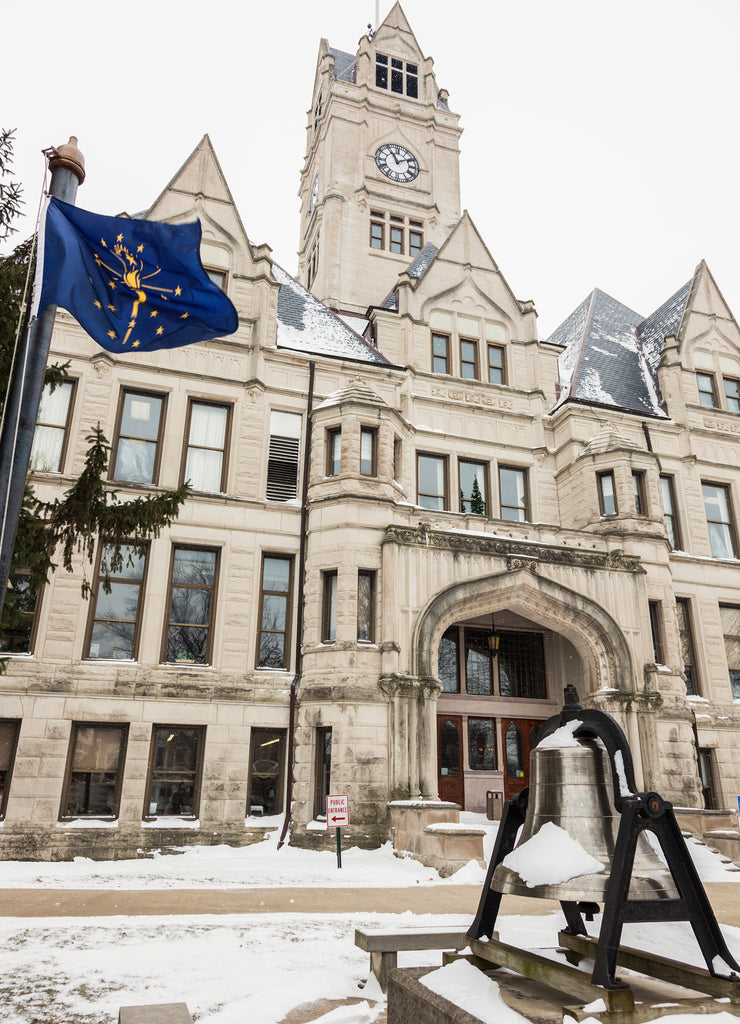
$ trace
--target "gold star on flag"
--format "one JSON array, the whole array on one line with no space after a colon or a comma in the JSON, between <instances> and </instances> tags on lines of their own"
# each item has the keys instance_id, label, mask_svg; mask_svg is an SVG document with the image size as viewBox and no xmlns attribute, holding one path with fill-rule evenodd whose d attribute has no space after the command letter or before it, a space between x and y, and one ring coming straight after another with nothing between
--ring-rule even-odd
<instances>
[{"instance_id":1,"label":"gold star on flag","mask_svg":"<svg viewBox=\"0 0 740 1024\"><path fill-rule=\"evenodd\" d=\"M133 347L139 347L140 343L139 340L137 340L133 342Z\"/></svg>"},{"instance_id":2,"label":"gold star on flag","mask_svg":"<svg viewBox=\"0 0 740 1024\"><path fill-rule=\"evenodd\" d=\"M177 286L175 290L175 294L176 296L180 296L181 294L181 287L179 286Z\"/></svg>"},{"instance_id":3,"label":"gold star on flag","mask_svg":"<svg viewBox=\"0 0 740 1024\"><path fill-rule=\"evenodd\" d=\"M111 280L108 283L111 288L111 289L115 290L116 286L115 282Z\"/></svg>"},{"instance_id":4,"label":"gold star on flag","mask_svg":"<svg viewBox=\"0 0 740 1024\"><path fill-rule=\"evenodd\" d=\"M145 245L141 244L137 247L137 252L141 252L144 250L144 246Z\"/></svg>"},{"instance_id":5,"label":"gold star on flag","mask_svg":"<svg viewBox=\"0 0 740 1024\"><path fill-rule=\"evenodd\" d=\"M108 304L107 308L111 309L110 310L115 312L116 311L116 307L114 305L110 304Z\"/></svg>"},{"instance_id":6,"label":"gold star on flag","mask_svg":"<svg viewBox=\"0 0 740 1024\"><path fill-rule=\"evenodd\" d=\"M164 329L161 325L157 330L155 334L160 335L164 333Z\"/></svg>"},{"instance_id":7,"label":"gold star on flag","mask_svg":"<svg viewBox=\"0 0 740 1024\"><path fill-rule=\"evenodd\" d=\"M107 247L107 244L103 238L101 238L101 244L103 247Z\"/></svg>"},{"instance_id":8,"label":"gold star on flag","mask_svg":"<svg viewBox=\"0 0 740 1024\"><path fill-rule=\"evenodd\" d=\"M158 314L159 313L155 310L153 310L150 314L150 318L156 318Z\"/></svg>"},{"instance_id":9,"label":"gold star on flag","mask_svg":"<svg viewBox=\"0 0 740 1024\"><path fill-rule=\"evenodd\" d=\"M95 299L94 304L98 309L102 309L102 305L97 299L96 301Z\"/></svg>"},{"instance_id":10,"label":"gold star on flag","mask_svg":"<svg viewBox=\"0 0 740 1024\"><path fill-rule=\"evenodd\" d=\"M114 331L112 330L111 330L107 332L107 333L110 338L115 339L116 335Z\"/></svg>"},{"instance_id":11,"label":"gold star on flag","mask_svg":"<svg viewBox=\"0 0 740 1024\"><path fill-rule=\"evenodd\" d=\"M188 318L189 314L186 312L179 317L182 319Z\"/></svg>"},{"instance_id":12,"label":"gold star on flag","mask_svg":"<svg viewBox=\"0 0 740 1024\"><path fill-rule=\"evenodd\" d=\"M117 242L121 243L123 239L123 235L121 234L120 233L117 237Z\"/></svg>"},{"instance_id":13,"label":"gold star on flag","mask_svg":"<svg viewBox=\"0 0 740 1024\"><path fill-rule=\"evenodd\" d=\"M136 324L136 322L137 321L133 320L129 322L128 326L129 328L133 328Z\"/></svg>"}]
</instances>

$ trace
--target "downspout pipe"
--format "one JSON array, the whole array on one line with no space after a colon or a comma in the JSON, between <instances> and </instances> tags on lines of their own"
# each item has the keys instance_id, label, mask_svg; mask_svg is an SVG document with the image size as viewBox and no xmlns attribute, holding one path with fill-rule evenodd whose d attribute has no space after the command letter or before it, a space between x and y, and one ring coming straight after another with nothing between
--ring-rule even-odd
<instances>
[{"instance_id":1,"label":"downspout pipe","mask_svg":"<svg viewBox=\"0 0 740 1024\"><path fill-rule=\"evenodd\" d=\"M290 694L288 737L286 798L286 808L284 821L277 846L278 851L283 846L290 826L294 777L295 720L296 716L298 688L302 671L302 642L305 607L305 572L308 531L308 492L312 439L312 413L316 362L310 360L306 424L306 442L304 446L301 504L298 581L298 595L295 637L295 673L291 683Z\"/></svg>"}]
</instances>

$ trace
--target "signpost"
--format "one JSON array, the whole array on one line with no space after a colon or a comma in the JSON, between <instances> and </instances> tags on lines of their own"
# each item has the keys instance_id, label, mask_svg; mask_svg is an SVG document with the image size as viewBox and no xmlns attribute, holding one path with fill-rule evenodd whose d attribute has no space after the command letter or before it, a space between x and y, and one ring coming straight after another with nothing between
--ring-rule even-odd
<instances>
[{"instance_id":1,"label":"signpost","mask_svg":"<svg viewBox=\"0 0 740 1024\"><path fill-rule=\"evenodd\" d=\"M349 826L349 800L348 795L327 795L326 800L326 828L336 828L337 867L341 870L341 828Z\"/></svg>"}]
</instances>

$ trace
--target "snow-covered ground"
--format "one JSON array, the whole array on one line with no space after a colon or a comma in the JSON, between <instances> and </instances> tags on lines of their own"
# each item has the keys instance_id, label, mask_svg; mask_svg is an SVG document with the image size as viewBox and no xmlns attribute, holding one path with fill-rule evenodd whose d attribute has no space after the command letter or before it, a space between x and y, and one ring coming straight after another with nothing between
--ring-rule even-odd
<instances>
[{"instance_id":1,"label":"snow-covered ground","mask_svg":"<svg viewBox=\"0 0 740 1024\"><path fill-rule=\"evenodd\" d=\"M323 1015L321 1024L372 1024L386 1005L374 978L368 979L368 956L354 946L354 928L428 926L467 927L467 915L416 915L409 914L262 914L252 915L88 918L0 918L0 943L4 952L0 983L0 1020L6 1024L116 1024L119 1006L184 1000L199 1024L278 1024L294 1007L322 999L356 1001ZM484 871L473 863L448 880L410 859L395 857L389 846L375 851L345 850L342 871L337 869L335 853L302 851L286 846L277 852L275 834L259 844L239 851L226 848L192 848L179 855L128 862L96 863L85 859L66 864L0 862L0 887L155 889L270 886L329 887L482 884ZM692 932L685 923L626 927L624 943L665 952L687 962L702 963ZM503 940L526 947L553 946L561 915L499 918L499 930ZM737 881L740 873L732 873L706 847L690 844L704 881ZM399 966L441 965L439 953L402 953ZM478 999L482 1014L485 1005L500 1024L525 1024L514 1011L504 1017L490 995ZM431 981L440 991L451 990L460 982L445 969ZM740 957L740 929L724 928L732 952ZM494 829L489 822L485 854L490 855ZM484 823L479 816L465 815L466 823ZM712 1017L713 1024L725 1024L725 1013ZM674 1018L670 1024L688 1024L688 1019Z\"/></svg>"}]
</instances>

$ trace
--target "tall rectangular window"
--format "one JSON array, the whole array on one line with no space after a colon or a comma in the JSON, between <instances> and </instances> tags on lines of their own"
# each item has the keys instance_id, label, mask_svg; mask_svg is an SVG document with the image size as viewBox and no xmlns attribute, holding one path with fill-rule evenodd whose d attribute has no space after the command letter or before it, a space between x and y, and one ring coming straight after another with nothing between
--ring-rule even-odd
<instances>
[{"instance_id":1,"label":"tall rectangular window","mask_svg":"<svg viewBox=\"0 0 740 1024\"><path fill-rule=\"evenodd\" d=\"M709 810L718 809L719 804L715 779L714 764L714 751L710 748L698 748L698 761L705 808Z\"/></svg>"},{"instance_id":2,"label":"tall rectangular window","mask_svg":"<svg viewBox=\"0 0 740 1024\"><path fill-rule=\"evenodd\" d=\"M461 375L462 379L473 379L477 380L479 376L478 369L478 341L460 338L460 353Z\"/></svg>"},{"instance_id":3,"label":"tall rectangular window","mask_svg":"<svg viewBox=\"0 0 740 1024\"><path fill-rule=\"evenodd\" d=\"M292 558L284 556L264 554L263 558L260 597L260 627L257 657L257 667L282 669L288 667L290 658L289 645L289 632L291 619L292 571Z\"/></svg>"},{"instance_id":4,"label":"tall rectangular window","mask_svg":"<svg viewBox=\"0 0 740 1024\"><path fill-rule=\"evenodd\" d=\"M409 256L416 257L421 251L423 247L423 226L421 221L409 220L409 229L408 233L409 243Z\"/></svg>"},{"instance_id":5,"label":"tall rectangular window","mask_svg":"<svg viewBox=\"0 0 740 1024\"><path fill-rule=\"evenodd\" d=\"M385 222L385 214L381 212L371 211L370 232L370 247L382 250L385 244L384 234Z\"/></svg>"},{"instance_id":6,"label":"tall rectangular window","mask_svg":"<svg viewBox=\"0 0 740 1024\"><path fill-rule=\"evenodd\" d=\"M446 630L441 639L438 651L438 673L442 686L443 693L457 693L460 689L459 656L459 640L458 629L455 625Z\"/></svg>"},{"instance_id":7,"label":"tall rectangular window","mask_svg":"<svg viewBox=\"0 0 740 1024\"><path fill-rule=\"evenodd\" d=\"M505 372L504 351L503 347L491 344L488 344L488 379L491 384L505 384Z\"/></svg>"},{"instance_id":8,"label":"tall rectangular window","mask_svg":"<svg viewBox=\"0 0 740 1024\"><path fill-rule=\"evenodd\" d=\"M700 404L706 407L717 407L716 391L714 375L712 374L698 372L696 375Z\"/></svg>"},{"instance_id":9,"label":"tall rectangular window","mask_svg":"<svg viewBox=\"0 0 740 1024\"><path fill-rule=\"evenodd\" d=\"M75 387L75 381L68 380L52 389L50 384L45 385L42 392L33 441L29 467L31 471L44 472L62 472L70 425Z\"/></svg>"},{"instance_id":10,"label":"tall rectangular window","mask_svg":"<svg viewBox=\"0 0 740 1024\"><path fill-rule=\"evenodd\" d=\"M27 654L33 650L40 595L31 588L31 573L21 571L10 573L5 600L2 611L2 622L0 626L0 654Z\"/></svg>"},{"instance_id":11,"label":"tall rectangular window","mask_svg":"<svg viewBox=\"0 0 740 1024\"><path fill-rule=\"evenodd\" d=\"M323 642L332 642L336 641L337 618L338 570L331 570L323 573L322 628L321 638Z\"/></svg>"},{"instance_id":12,"label":"tall rectangular window","mask_svg":"<svg viewBox=\"0 0 740 1024\"><path fill-rule=\"evenodd\" d=\"M377 440L378 434L376 428L368 427L362 427L360 435L360 474L367 476L377 476Z\"/></svg>"},{"instance_id":13,"label":"tall rectangular window","mask_svg":"<svg viewBox=\"0 0 740 1024\"><path fill-rule=\"evenodd\" d=\"M357 640L363 642L375 642L375 636L376 572L369 570L358 570L357 608Z\"/></svg>"},{"instance_id":14,"label":"tall rectangular window","mask_svg":"<svg viewBox=\"0 0 740 1024\"><path fill-rule=\"evenodd\" d=\"M326 797L330 794L331 778L332 734L332 727L317 727L316 732L316 752L314 802L314 818L325 817L326 813Z\"/></svg>"},{"instance_id":15,"label":"tall rectangular window","mask_svg":"<svg viewBox=\"0 0 740 1024\"><path fill-rule=\"evenodd\" d=\"M524 522L529 521L527 482L527 475L525 470L513 467L499 466L499 479L501 514L501 518L505 520Z\"/></svg>"},{"instance_id":16,"label":"tall rectangular window","mask_svg":"<svg viewBox=\"0 0 740 1024\"><path fill-rule=\"evenodd\" d=\"M432 369L434 373L450 374L450 356L449 352L450 340L448 334L432 333Z\"/></svg>"},{"instance_id":17,"label":"tall rectangular window","mask_svg":"<svg viewBox=\"0 0 740 1024\"><path fill-rule=\"evenodd\" d=\"M251 733L250 760L247 806L247 815L270 815L279 814L283 809L285 729L253 729Z\"/></svg>"},{"instance_id":18,"label":"tall rectangular window","mask_svg":"<svg viewBox=\"0 0 740 1024\"><path fill-rule=\"evenodd\" d=\"M147 552L137 552L133 545L123 545L118 560L112 546L103 544L99 546L95 585L93 589L85 651L85 656L90 659L135 660L137 655L142 612L147 560ZM106 573L109 579L109 588L106 593L105 580Z\"/></svg>"},{"instance_id":19,"label":"tall rectangular window","mask_svg":"<svg viewBox=\"0 0 740 1024\"><path fill-rule=\"evenodd\" d=\"M341 470L341 427L335 427L326 431L326 445L327 453L326 476L338 476Z\"/></svg>"},{"instance_id":20,"label":"tall rectangular window","mask_svg":"<svg viewBox=\"0 0 740 1024\"><path fill-rule=\"evenodd\" d=\"M662 474L660 478L661 495L664 513L664 521L670 547L674 550L681 550L681 542L680 525L678 520L673 477Z\"/></svg>"},{"instance_id":21,"label":"tall rectangular window","mask_svg":"<svg viewBox=\"0 0 740 1024\"><path fill-rule=\"evenodd\" d=\"M483 717L469 717L467 721L468 731L469 766L471 770L484 771L494 771L496 766L495 724L493 718Z\"/></svg>"},{"instance_id":22,"label":"tall rectangular window","mask_svg":"<svg viewBox=\"0 0 740 1024\"><path fill-rule=\"evenodd\" d=\"M5 817L8 796L15 757L20 726L20 720L1 720L0 725L0 817Z\"/></svg>"},{"instance_id":23,"label":"tall rectangular window","mask_svg":"<svg viewBox=\"0 0 740 1024\"><path fill-rule=\"evenodd\" d=\"M740 699L740 606L719 605L720 613L729 678L731 692L733 699Z\"/></svg>"},{"instance_id":24,"label":"tall rectangular window","mask_svg":"<svg viewBox=\"0 0 740 1024\"><path fill-rule=\"evenodd\" d=\"M723 380L727 409L733 412L740 412L740 380L726 377Z\"/></svg>"},{"instance_id":25,"label":"tall rectangular window","mask_svg":"<svg viewBox=\"0 0 740 1024\"><path fill-rule=\"evenodd\" d=\"M692 618L690 600L685 598L676 598L676 605L678 626L684 674L686 679L686 690L688 695L698 695L698 682L695 667L695 661Z\"/></svg>"},{"instance_id":26,"label":"tall rectangular window","mask_svg":"<svg viewBox=\"0 0 740 1024\"><path fill-rule=\"evenodd\" d=\"M226 490L227 447L232 407L190 400L188 423L186 431L187 443L182 481L189 481L192 488L197 491L216 493L222 493Z\"/></svg>"},{"instance_id":27,"label":"tall rectangular window","mask_svg":"<svg viewBox=\"0 0 740 1024\"><path fill-rule=\"evenodd\" d=\"M483 463L459 459L458 464L460 500L460 511L481 515L485 515L487 510L487 466Z\"/></svg>"},{"instance_id":28,"label":"tall rectangular window","mask_svg":"<svg viewBox=\"0 0 740 1024\"><path fill-rule=\"evenodd\" d=\"M393 453L393 479L397 482L401 481L402 463L402 456L403 446L400 438L394 438Z\"/></svg>"},{"instance_id":29,"label":"tall rectangular window","mask_svg":"<svg viewBox=\"0 0 740 1024\"><path fill-rule=\"evenodd\" d=\"M169 612L163 646L162 661L169 663L192 664L210 664L212 654L212 637L215 606L218 560L218 550L176 546L173 550L171 573L167 599Z\"/></svg>"},{"instance_id":30,"label":"tall rectangular window","mask_svg":"<svg viewBox=\"0 0 740 1024\"><path fill-rule=\"evenodd\" d=\"M441 511L447 508L447 461L445 457L421 454L417 454L417 473L418 479L417 502L419 506L432 510Z\"/></svg>"},{"instance_id":31,"label":"tall rectangular window","mask_svg":"<svg viewBox=\"0 0 740 1024\"><path fill-rule=\"evenodd\" d=\"M161 450L161 439L164 420L163 412L166 400L164 396L124 390L120 397L113 453L111 461L112 468L111 479L136 483L157 483Z\"/></svg>"},{"instance_id":32,"label":"tall rectangular window","mask_svg":"<svg viewBox=\"0 0 740 1024\"><path fill-rule=\"evenodd\" d=\"M654 663L660 665L664 664L664 659L662 633L662 621L661 602L657 601L650 601L648 602Z\"/></svg>"},{"instance_id":33,"label":"tall rectangular window","mask_svg":"<svg viewBox=\"0 0 740 1024\"><path fill-rule=\"evenodd\" d=\"M390 219L389 236L390 241L389 248L390 252L398 254L403 254L404 250L403 239L404 241L404 228L402 224L392 223L396 220L401 220L401 218L394 218L392 215Z\"/></svg>"},{"instance_id":34,"label":"tall rectangular window","mask_svg":"<svg viewBox=\"0 0 740 1024\"><path fill-rule=\"evenodd\" d=\"M635 511L637 515L647 515L647 505L645 483L645 473L641 471L632 471L633 492Z\"/></svg>"},{"instance_id":35,"label":"tall rectangular window","mask_svg":"<svg viewBox=\"0 0 740 1024\"><path fill-rule=\"evenodd\" d=\"M78 817L118 817L120 796L128 728L127 724L73 723L71 736L69 757L59 818Z\"/></svg>"},{"instance_id":36,"label":"tall rectangular window","mask_svg":"<svg viewBox=\"0 0 740 1024\"><path fill-rule=\"evenodd\" d=\"M301 428L301 415L272 410L270 417L270 433L266 495L269 500L288 501L296 498L297 491Z\"/></svg>"},{"instance_id":37,"label":"tall rectangular window","mask_svg":"<svg viewBox=\"0 0 740 1024\"><path fill-rule=\"evenodd\" d=\"M198 817L199 807L205 726L154 725L153 729L145 810L145 816L149 817L162 815L173 816Z\"/></svg>"},{"instance_id":38,"label":"tall rectangular window","mask_svg":"<svg viewBox=\"0 0 740 1024\"><path fill-rule=\"evenodd\" d=\"M547 695L545 671L543 634L526 632L501 632L498 660L499 692L502 697L537 699L544 699Z\"/></svg>"},{"instance_id":39,"label":"tall rectangular window","mask_svg":"<svg viewBox=\"0 0 740 1024\"><path fill-rule=\"evenodd\" d=\"M597 479L600 513L601 516L615 515L618 511L614 475L612 471L597 473Z\"/></svg>"},{"instance_id":40,"label":"tall rectangular window","mask_svg":"<svg viewBox=\"0 0 740 1024\"><path fill-rule=\"evenodd\" d=\"M731 510L729 487L725 485L702 482L705 511L708 526L712 556L718 558L736 558L736 546L734 525Z\"/></svg>"},{"instance_id":41,"label":"tall rectangular window","mask_svg":"<svg viewBox=\"0 0 740 1024\"><path fill-rule=\"evenodd\" d=\"M493 691L492 669L486 630L464 629L466 692L470 695L491 695Z\"/></svg>"}]
</instances>

